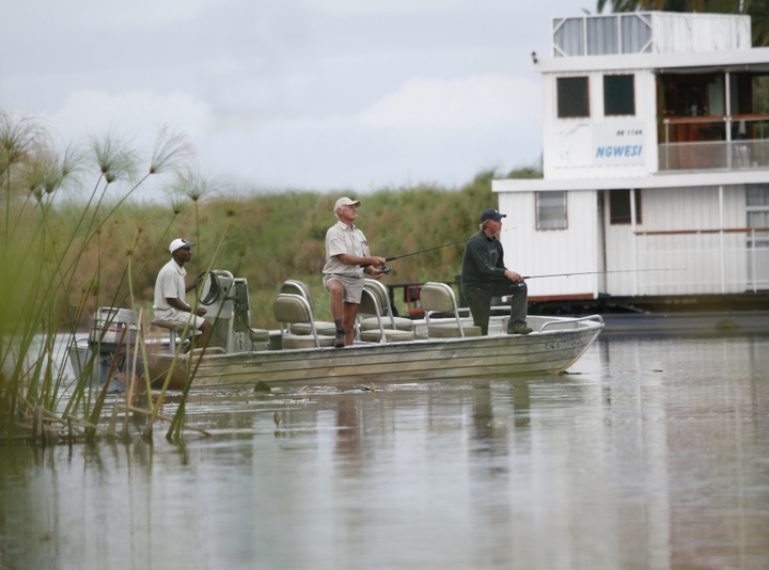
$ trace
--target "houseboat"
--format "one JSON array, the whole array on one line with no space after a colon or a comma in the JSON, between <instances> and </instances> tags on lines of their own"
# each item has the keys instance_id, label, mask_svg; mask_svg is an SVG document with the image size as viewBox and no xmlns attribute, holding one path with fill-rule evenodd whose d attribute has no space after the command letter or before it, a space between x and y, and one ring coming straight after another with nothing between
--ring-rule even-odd
<instances>
[{"instance_id":1,"label":"houseboat","mask_svg":"<svg viewBox=\"0 0 769 570\"><path fill-rule=\"evenodd\" d=\"M502 239L508 264L520 272L534 275L571 274L528 280L532 313L597 311L678 312L724 311L735 314L769 310L769 48L752 48L750 16L738 15L653 12L634 12L553 19L550 53L532 55L534 68L541 73L543 92L543 179L494 179L500 212L507 213Z\"/></svg>"}]
</instances>

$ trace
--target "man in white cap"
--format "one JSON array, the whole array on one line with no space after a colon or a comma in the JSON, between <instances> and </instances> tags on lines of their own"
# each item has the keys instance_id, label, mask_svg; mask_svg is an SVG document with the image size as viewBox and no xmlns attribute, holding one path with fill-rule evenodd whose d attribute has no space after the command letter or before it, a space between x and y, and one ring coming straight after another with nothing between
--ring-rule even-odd
<instances>
[{"instance_id":1,"label":"man in white cap","mask_svg":"<svg viewBox=\"0 0 769 570\"><path fill-rule=\"evenodd\" d=\"M475 326L480 326L483 335L487 334L490 315L491 300L493 296L511 296L511 310L507 328L507 334L528 334L532 330L527 326L526 319L528 299L526 283L520 274L505 267L503 248L499 238L502 226L502 219L507 216L492 208L484 210L480 216L480 230L467 241L463 256L461 281L462 291L472 314Z\"/></svg>"},{"instance_id":2,"label":"man in white cap","mask_svg":"<svg viewBox=\"0 0 769 570\"><path fill-rule=\"evenodd\" d=\"M194 342L199 346L207 346L212 330L212 324L203 317L207 312L204 307L198 307L194 314L192 308L186 301L186 292L194 287L194 285L187 286L185 282L186 271L184 267L185 263L191 260L191 249L192 243L182 238L176 238L169 244L169 251L172 257L160 270L155 283L153 308L156 319L175 322L179 327L183 327L188 323L191 330L201 330L201 337Z\"/></svg>"},{"instance_id":3,"label":"man in white cap","mask_svg":"<svg viewBox=\"0 0 769 570\"><path fill-rule=\"evenodd\" d=\"M325 240L326 260L323 270L323 282L330 294L330 308L336 327L335 348L353 344L353 340L355 320L361 299L364 282L364 273L374 278L380 278L384 273L381 268L385 266L386 258L370 255L368 243L362 231L354 225L360 201L342 197L335 202L334 211L338 222L327 231Z\"/></svg>"}]
</instances>

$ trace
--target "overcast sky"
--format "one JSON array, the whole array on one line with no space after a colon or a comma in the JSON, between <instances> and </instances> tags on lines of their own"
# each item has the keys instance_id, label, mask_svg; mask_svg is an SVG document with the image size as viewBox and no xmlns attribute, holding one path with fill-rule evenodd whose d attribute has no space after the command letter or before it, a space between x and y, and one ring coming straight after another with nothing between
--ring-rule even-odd
<instances>
[{"instance_id":1,"label":"overcast sky","mask_svg":"<svg viewBox=\"0 0 769 570\"><path fill-rule=\"evenodd\" d=\"M530 52L548 53L552 17L582 15L582 7L594 12L595 0L209 0L27 0L4 3L0 25L0 111L39 118L59 140L70 141L111 131L131 140L138 149L150 149L162 126L187 134L194 146L203 175L245 189L349 190L356 193L426 182L452 187L462 185L483 169L494 168L501 172L538 163L541 151L541 97L539 76L533 69Z\"/></svg>"}]
</instances>

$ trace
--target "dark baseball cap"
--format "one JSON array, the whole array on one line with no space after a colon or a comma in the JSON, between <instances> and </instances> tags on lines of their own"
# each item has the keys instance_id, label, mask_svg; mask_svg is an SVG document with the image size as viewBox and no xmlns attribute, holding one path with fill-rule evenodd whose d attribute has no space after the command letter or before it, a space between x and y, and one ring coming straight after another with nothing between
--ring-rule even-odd
<instances>
[{"instance_id":1,"label":"dark baseball cap","mask_svg":"<svg viewBox=\"0 0 769 570\"><path fill-rule=\"evenodd\" d=\"M501 214L497 209L491 208L483 211L480 217L480 222L483 222L487 220L499 221L507 215L505 214Z\"/></svg>"}]
</instances>

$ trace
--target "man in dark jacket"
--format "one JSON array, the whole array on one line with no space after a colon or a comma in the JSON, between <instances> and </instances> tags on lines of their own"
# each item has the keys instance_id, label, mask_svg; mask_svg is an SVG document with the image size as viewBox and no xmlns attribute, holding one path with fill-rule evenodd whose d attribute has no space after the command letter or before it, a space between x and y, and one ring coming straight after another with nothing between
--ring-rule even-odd
<instances>
[{"instance_id":1,"label":"man in dark jacket","mask_svg":"<svg viewBox=\"0 0 769 570\"><path fill-rule=\"evenodd\" d=\"M494 209L487 209L480 215L480 231L472 236L467 242L463 256L462 269L462 292L470 308L475 325L480 327L485 336L488 332L488 327L492 296L511 296L511 312L507 327L507 334L529 334L531 330L526 323L527 299L527 287L521 275L504 267L503 247L498 238L502 225L502 218L507 216Z\"/></svg>"}]
</instances>

